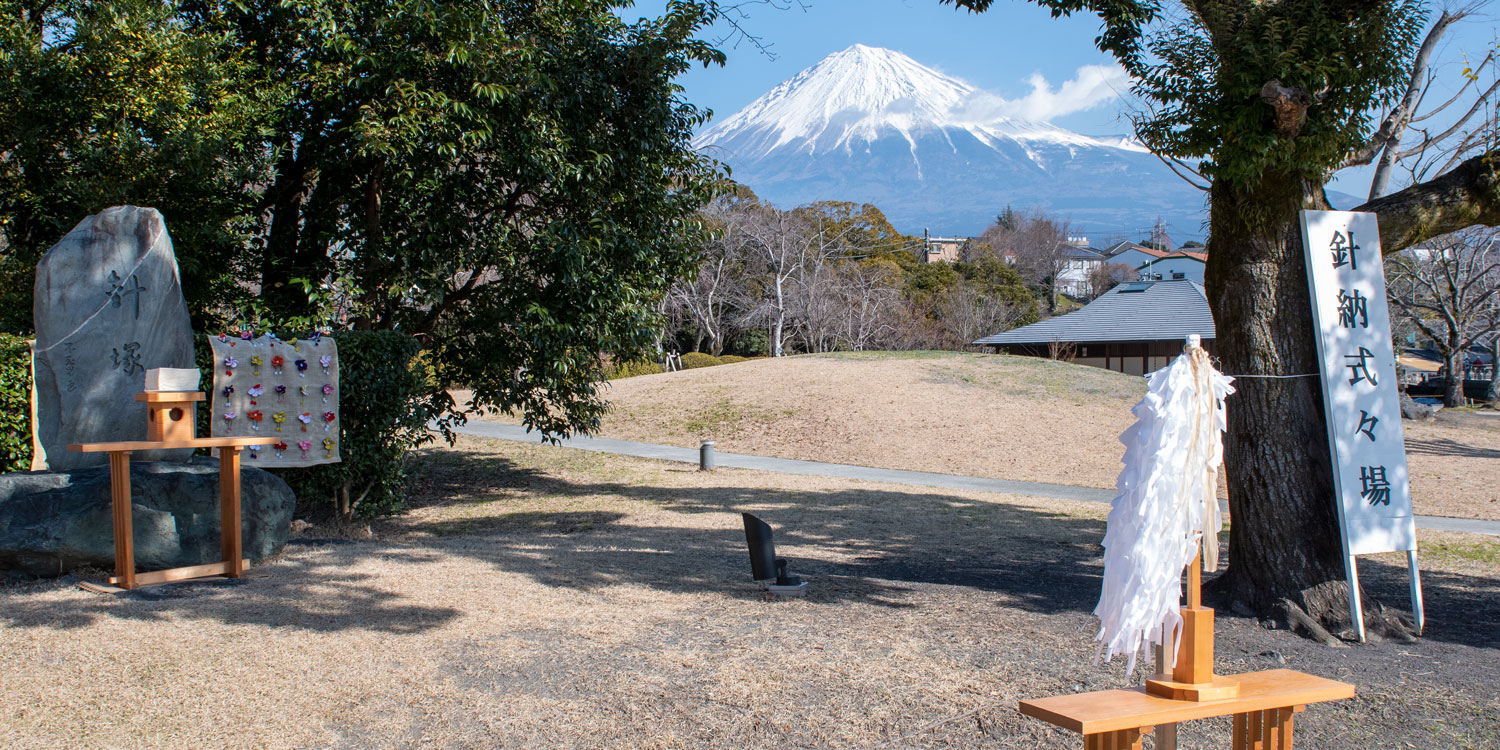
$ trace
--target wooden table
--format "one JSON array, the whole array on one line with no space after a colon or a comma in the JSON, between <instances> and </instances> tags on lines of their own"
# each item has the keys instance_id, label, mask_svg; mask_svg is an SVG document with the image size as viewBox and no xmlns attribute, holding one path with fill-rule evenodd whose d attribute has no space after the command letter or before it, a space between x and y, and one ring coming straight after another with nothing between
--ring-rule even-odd
<instances>
[{"instance_id":1,"label":"wooden table","mask_svg":"<svg viewBox=\"0 0 1500 750\"><path fill-rule=\"evenodd\" d=\"M244 447L277 443L279 437L224 437L177 440L156 440L77 444L67 445L70 450L85 452L109 452L115 552L115 575L109 582L125 589L133 589L139 586L216 575L239 577L249 565L242 557L241 523L240 450ZM217 448L220 462L220 479L222 562L136 574L135 569L131 502L130 453L134 451L201 447Z\"/></svg>"},{"instance_id":2,"label":"wooden table","mask_svg":"<svg viewBox=\"0 0 1500 750\"><path fill-rule=\"evenodd\" d=\"M1020 712L1084 735L1084 750L1140 750L1142 733L1157 725L1222 716L1233 715L1232 750L1291 750L1294 713L1313 703L1352 698L1356 692L1353 685L1285 669L1234 675L1240 685L1239 697L1201 702L1174 700L1151 695L1143 688L1111 690L1051 697L1020 703Z\"/></svg>"}]
</instances>

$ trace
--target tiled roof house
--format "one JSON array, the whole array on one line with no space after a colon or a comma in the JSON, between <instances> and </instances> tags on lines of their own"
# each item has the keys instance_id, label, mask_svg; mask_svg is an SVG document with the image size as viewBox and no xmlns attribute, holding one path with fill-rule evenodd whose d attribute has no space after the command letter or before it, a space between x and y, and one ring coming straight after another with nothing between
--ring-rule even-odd
<instances>
[{"instance_id":1,"label":"tiled roof house","mask_svg":"<svg viewBox=\"0 0 1500 750\"><path fill-rule=\"evenodd\" d=\"M1191 280L1163 280L1122 283L1084 307L1074 312L976 340L973 344L992 347L995 352L1047 357L1058 347L1071 347L1075 363L1105 368L1130 374L1144 374L1165 366L1182 351L1185 338L1191 334L1199 335L1205 348L1212 352L1215 335L1214 325L1203 287Z\"/></svg>"}]
</instances>

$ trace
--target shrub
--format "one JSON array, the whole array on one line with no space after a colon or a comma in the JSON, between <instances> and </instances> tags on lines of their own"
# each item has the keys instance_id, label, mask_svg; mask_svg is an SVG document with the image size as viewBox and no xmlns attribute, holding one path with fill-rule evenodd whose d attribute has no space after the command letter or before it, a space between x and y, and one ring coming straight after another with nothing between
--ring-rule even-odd
<instances>
[{"instance_id":1,"label":"shrub","mask_svg":"<svg viewBox=\"0 0 1500 750\"><path fill-rule=\"evenodd\" d=\"M377 516L399 511L405 500L404 490L409 473L404 461L407 452L434 439L427 424L444 412L452 400L438 383L434 370L415 339L395 331L349 331L334 334L340 361L340 463L277 471L303 502L330 502L342 516Z\"/></svg>"},{"instance_id":2,"label":"shrub","mask_svg":"<svg viewBox=\"0 0 1500 750\"><path fill-rule=\"evenodd\" d=\"M32 384L30 343L26 339L8 334L0 334L0 472L29 471L32 459L32 436L30 418L30 393Z\"/></svg>"},{"instance_id":3,"label":"shrub","mask_svg":"<svg viewBox=\"0 0 1500 750\"><path fill-rule=\"evenodd\" d=\"M611 365L607 368L606 377L611 380L650 374L658 374L663 372L662 366L656 362L648 360L641 360L637 361L629 361Z\"/></svg>"},{"instance_id":4,"label":"shrub","mask_svg":"<svg viewBox=\"0 0 1500 750\"><path fill-rule=\"evenodd\" d=\"M690 352L681 355L681 361L684 369L692 369L716 366L722 363L720 359L709 354L697 352Z\"/></svg>"},{"instance_id":5,"label":"shrub","mask_svg":"<svg viewBox=\"0 0 1500 750\"><path fill-rule=\"evenodd\" d=\"M750 330L743 331L729 339L726 343L724 351L736 355L750 357L757 355L765 355L769 350L769 336L766 330L758 327Z\"/></svg>"},{"instance_id":6,"label":"shrub","mask_svg":"<svg viewBox=\"0 0 1500 750\"><path fill-rule=\"evenodd\" d=\"M720 364L730 364L747 361L749 358L736 355L724 355L719 358Z\"/></svg>"}]
</instances>

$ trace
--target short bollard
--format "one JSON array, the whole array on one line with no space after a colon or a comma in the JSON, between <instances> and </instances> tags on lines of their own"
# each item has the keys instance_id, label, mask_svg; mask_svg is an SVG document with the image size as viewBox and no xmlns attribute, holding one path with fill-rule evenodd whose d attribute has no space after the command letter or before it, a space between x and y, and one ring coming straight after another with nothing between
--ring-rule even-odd
<instances>
[{"instance_id":1,"label":"short bollard","mask_svg":"<svg viewBox=\"0 0 1500 750\"><path fill-rule=\"evenodd\" d=\"M700 447L700 471L713 471L716 467L715 462L714 445L714 441L702 441Z\"/></svg>"}]
</instances>

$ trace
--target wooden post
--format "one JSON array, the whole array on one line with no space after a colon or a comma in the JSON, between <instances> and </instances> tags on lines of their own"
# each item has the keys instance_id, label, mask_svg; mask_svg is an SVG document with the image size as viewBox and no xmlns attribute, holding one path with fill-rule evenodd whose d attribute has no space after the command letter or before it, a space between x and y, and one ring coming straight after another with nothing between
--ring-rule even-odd
<instances>
[{"instance_id":1,"label":"wooden post","mask_svg":"<svg viewBox=\"0 0 1500 750\"><path fill-rule=\"evenodd\" d=\"M1154 727L1155 750L1177 750L1177 725L1173 723L1160 723ZM1156 674L1167 674L1172 668L1168 647L1171 637L1170 631L1162 627L1162 640L1155 647Z\"/></svg>"},{"instance_id":2,"label":"wooden post","mask_svg":"<svg viewBox=\"0 0 1500 750\"><path fill-rule=\"evenodd\" d=\"M1188 567L1187 606L1181 609L1182 627L1178 642L1175 665L1170 675L1160 674L1146 682L1147 693L1176 700L1197 701L1217 700L1238 697L1238 681L1213 675L1214 647L1214 610L1201 606L1201 566L1202 555L1201 547Z\"/></svg>"},{"instance_id":3,"label":"wooden post","mask_svg":"<svg viewBox=\"0 0 1500 750\"><path fill-rule=\"evenodd\" d=\"M111 474L111 489L115 550L115 564L116 576L122 588L131 589L136 588L136 579L133 549L133 531L131 501L130 462L130 451L113 451L109 453Z\"/></svg>"},{"instance_id":4,"label":"wooden post","mask_svg":"<svg viewBox=\"0 0 1500 750\"><path fill-rule=\"evenodd\" d=\"M1088 735L1084 737L1085 750L1141 750L1142 745L1141 741L1142 733L1140 729L1125 729L1121 730Z\"/></svg>"},{"instance_id":5,"label":"wooden post","mask_svg":"<svg viewBox=\"0 0 1500 750\"><path fill-rule=\"evenodd\" d=\"M1292 746L1294 713L1302 707L1275 707L1263 710L1237 714L1233 716L1231 750L1291 750Z\"/></svg>"},{"instance_id":6,"label":"wooden post","mask_svg":"<svg viewBox=\"0 0 1500 750\"><path fill-rule=\"evenodd\" d=\"M1181 610L1183 622L1176 663L1172 672L1174 681L1192 684L1213 682L1214 631L1214 614L1212 609L1201 607L1201 575L1202 555L1200 550L1188 567L1187 606Z\"/></svg>"},{"instance_id":7,"label":"wooden post","mask_svg":"<svg viewBox=\"0 0 1500 750\"><path fill-rule=\"evenodd\" d=\"M225 575L232 578L239 578L244 570L242 555L239 458L241 449L237 446L223 446L219 448L221 507L221 535L222 557L227 569Z\"/></svg>"}]
</instances>

